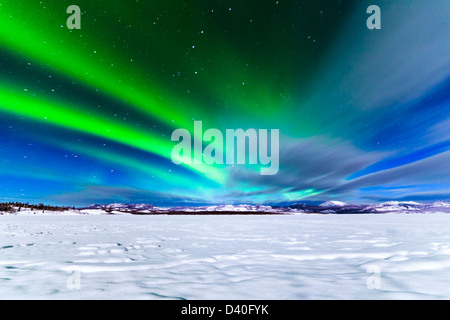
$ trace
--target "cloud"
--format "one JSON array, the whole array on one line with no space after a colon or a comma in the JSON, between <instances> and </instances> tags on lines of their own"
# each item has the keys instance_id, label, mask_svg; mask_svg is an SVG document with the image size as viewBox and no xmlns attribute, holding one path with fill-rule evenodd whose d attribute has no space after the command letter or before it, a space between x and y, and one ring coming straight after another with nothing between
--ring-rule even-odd
<instances>
[{"instance_id":1,"label":"cloud","mask_svg":"<svg viewBox=\"0 0 450 320\"><path fill-rule=\"evenodd\" d=\"M425 134L427 139L432 142L436 143L446 141L450 141L450 118L447 118L437 123L428 129L426 133Z\"/></svg>"},{"instance_id":2,"label":"cloud","mask_svg":"<svg viewBox=\"0 0 450 320\"><path fill-rule=\"evenodd\" d=\"M440 200L446 201L450 201L450 190L444 190L442 191L435 191L423 192L413 193L403 196L381 197L379 195L369 196L363 198L367 200L373 202L396 201L409 201L428 202L432 202Z\"/></svg>"},{"instance_id":3,"label":"cloud","mask_svg":"<svg viewBox=\"0 0 450 320\"><path fill-rule=\"evenodd\" d=\"M205 200L199 198L172 194L167 192L161 192L142 189L138 189L129 187L119 187L92 185L88 185L79 188L79 190L72 192L50 196L49 199L59 203L69 204L73 203L79 206L92 204L119 203L146 203L159 206L164 206L168 205L172 206L177 205L196 205L205 204Z\"/></svg>"},{"instance_id":4,"label":"cloud","mask_svg":"<svg viewBox=\"0 0 450 320\"><path fill-rule=\"evenodd\" d=\"M230 170L230 179L228 185L231 191L222 198L251 200L260 199L275 201L287 201L283 194L293 194L297 192L301 196L303 190L305 196L298 199L317 200L325 200L330 198L351 199L362 199L375 200L372 196L375 192L380 198L389 199L389 195L396 196L400 199L433 199L440 194L446 196L444 188L445 177L450 176L450 150L407 164L365 175L352 180L346 180L350 175L387 157L389 153L373 152L365 152L354 147L348 142L335 139L330 140L324 137L315 137L308 139L285 139L280 145L280 170L277 175L268 177L260 175L258 171L242 167L235 167ZM364 190L364 188L396 186L403 186L397 188L393 187L389 190Z\"/></svg>"},{"instance_id":5,"label":"cloud","mask_svg":"<svg viewBox=\"0 0 450 320\"><path fill-rule=\"evenodd\" d=\"M446 0L434 0L432 1L398 1L386 2L381 6L382 14L382 29L373 31L366 30L364 20L368 17L360 13L365 12L366 2L361 4L361 8L355 11L355 16L349 19L347 27L343 29L342 35L337 42L338 48L331 50L332 54L324 71L331 76L335 82L334 89L327 96L346 96L345 100L364 110L389 106L395 101L404 104L421 96L429 90L446 79L450 73L450 55L446 54L450 51L450 21L448 14L450 7L450 2ZM342 46L346 48L341 55L335 55Z\"/></svg>"},{"instance_id":6,"label":"cloud","mask_svg":"<svg viewBox=\"0 0 450 320\"><path fill-rule=\"evenodd\" d=\"M405 165L367 175L342 184L334 188L327 190L327 194L343 194L363 188L374 186L378 186L395 183L411 185L418 184L441 184L448 181L444 178L450 176L450 151L448 151L443 153Z\"/></svg>"},{"instance_id":7,"label":"cloud","mask_svg":"<svg viewBox=\"0 0 450 320\"><path fill-rule=\"evenodd\" d=\"M283 138L280 144L280 170L277 175L269 176L260 175L258 171L243 167L236 166L231 168L227 187L231 189L236 188L241 191L231 191L227 196L253 197L264 194L278 194L312 189L318 191L331 189L340 186L346 177L382 159L387 153L371 152L365 152L354 147L351 143L337 139L331 139L321 136L317 136L309 139L297 139ZM251 191L247 192L241 190L243 185L248 186ZM260 188L254 192L252 188Z\"/></svg>"}]
</instances>

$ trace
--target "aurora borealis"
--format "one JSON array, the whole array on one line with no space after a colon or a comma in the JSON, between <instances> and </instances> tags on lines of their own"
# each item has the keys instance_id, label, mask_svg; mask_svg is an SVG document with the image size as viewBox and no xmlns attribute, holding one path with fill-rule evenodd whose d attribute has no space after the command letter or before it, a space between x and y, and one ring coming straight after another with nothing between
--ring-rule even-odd
<instances>
[{"instance_id":1,"label":"aurora borealis","mask_svg":"<svg viewBox=\"0 0 450 320\"><path fill-rule=\"evenodd\" d=\"M0 1L0 195L3 201L41 202L76 206L115 202L173 205L215 203L268 203L338 200L360 202L395 200L433 201L450 199L450 2L446 0L371 1L329 0L287 1L175 1L75 0L11 1ZM193 129L194 121L202 121L205 127L223 130L234 128L280 129L280 171L275 176L262 176L254 165L175 165L171 159L171 133L178 128ZM382 30L368 30L366 8L374 3L382 11ZM74 4L81 8L81 30L68 30L66 7Z\"/></svg>"}]
</instances>

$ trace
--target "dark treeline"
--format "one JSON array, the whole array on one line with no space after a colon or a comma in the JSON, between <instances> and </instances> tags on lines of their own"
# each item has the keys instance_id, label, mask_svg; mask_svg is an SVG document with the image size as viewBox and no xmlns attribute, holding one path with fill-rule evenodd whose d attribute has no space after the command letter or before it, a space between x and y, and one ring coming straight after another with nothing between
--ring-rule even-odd
<instances>
[{"instance_id":1,"label":"dark treeline","mask_svg":"<svg viewBox=\"0 0 450 320\"><path fill-rule=\"evenodd\" d=\"M0 212L17 212L22 210L23 209L29 209L32 211L36 210L49 211L65 211L71 209L75 209L75 207L69 207L61 206L63 207L55 206L45 205L41 203L36 205L36 204L23 203L19 202L2 202L4 203L0 203Z\"/></svg>"}]
</instances>

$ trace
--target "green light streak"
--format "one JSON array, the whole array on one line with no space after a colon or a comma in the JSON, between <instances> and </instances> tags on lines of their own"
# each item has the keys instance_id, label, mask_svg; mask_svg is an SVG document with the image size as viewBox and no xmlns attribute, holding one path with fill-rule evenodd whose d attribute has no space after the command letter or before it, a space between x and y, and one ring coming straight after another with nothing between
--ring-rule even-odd
<instances>
[{"instance_id":1,"label":"green light streak","mask_svg":"<svg viewBox=\"0 0 450 320\"><path fill-rule=\"evenodd\" d=\"M167 184L174 186L189 186L189 188L195 188L197 183L181 175L174 172L169 172L168 169L164 170L147 162L141 161L133 158L127 155L124 155L84 145L70 145L70 149L86 156L95 158L104 162L118 165L125 168L129 168L133 170L137 170L144 174L157 178L161 182L165 183L164 188ZM53 144L49 139L46 143ZM59 143L54 145L60 147Z\"/></svg>"},{"instance_id":2,"label":"green light streak","mask_svg":"<svg viewBox=\"0 0 450 320\"><path fill-rule=\"evenodd\" d=\"M129 63L123 63L123 59L117 58L111 49L103 49L99 39L93 40L86 37L82 39L83 33L72 32L55 24L47 23L55 19L50 14L51 10L46 11L37 1L33 3L26 2L27 9L17 3L13 5L4 4L0 5L0 42L4 47L31 59L44 64L55 71L72 77L102 91L115 98L135 108L148 114L169 126L189 126L192 117L186 117L169 102L161 96L163 91L159 86L142 76L142 70ZM194 106L183 103L183 108L195 110ZM62 25L68 16L63 13L60 19ZM125 75L134 75L131 79Z\"/></svg>"},{"instance_id":3,"label":"green light streak","mask_svg":"<svg viewBox=\"0 0 450 320\"><path fill-rule=\"evenodd\" d=\"M158 136L149 134L148 132L136 127L129 127L104 119L99 115L92 113L88 115L84 112L75 110L68 107L64 108L62 102L53 102L43 101L35 97L30 97L31 94L21 93L15 92L14 89L8 89L4 86L0 86L0 110L35 120L40 122L90 134L143 150L170 159L173 143L167 138L162 138ZM224 183L226 179L225 173L222 171L204 164L194 165L183 164L183 166L208 178L219 183Z\"/></svg>"},{"instance_id":4,"label":"green light streak","mask_svg":"<svg viewBox=\"0 0 450 320\"><path fill-rule=\"evenodd\" d=\"M314 189L309 189L300 191L292 192L287 192L282 194L288 199L288 200L293 201L299 200L313 196L321 194L324 191L318 191Z\"/></svg>"}]
</instances>

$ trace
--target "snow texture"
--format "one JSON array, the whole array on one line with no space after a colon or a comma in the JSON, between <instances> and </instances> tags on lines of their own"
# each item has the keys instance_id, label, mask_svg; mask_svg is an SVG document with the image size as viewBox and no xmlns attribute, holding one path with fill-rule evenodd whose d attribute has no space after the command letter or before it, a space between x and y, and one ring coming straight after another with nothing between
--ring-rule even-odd
<instances>
[{"instance_id":1,"label":"snow texture","mask_svg":"<svg viewBox=\"0 0 450 320\"><path fill-rule=\"evenodd\" d=\"M214 215L175 216L103 215L78 215L7 215L0 217L0 299L292 299L450 299L450 214L293 215Z\"/></svg>"}]
</instances>

